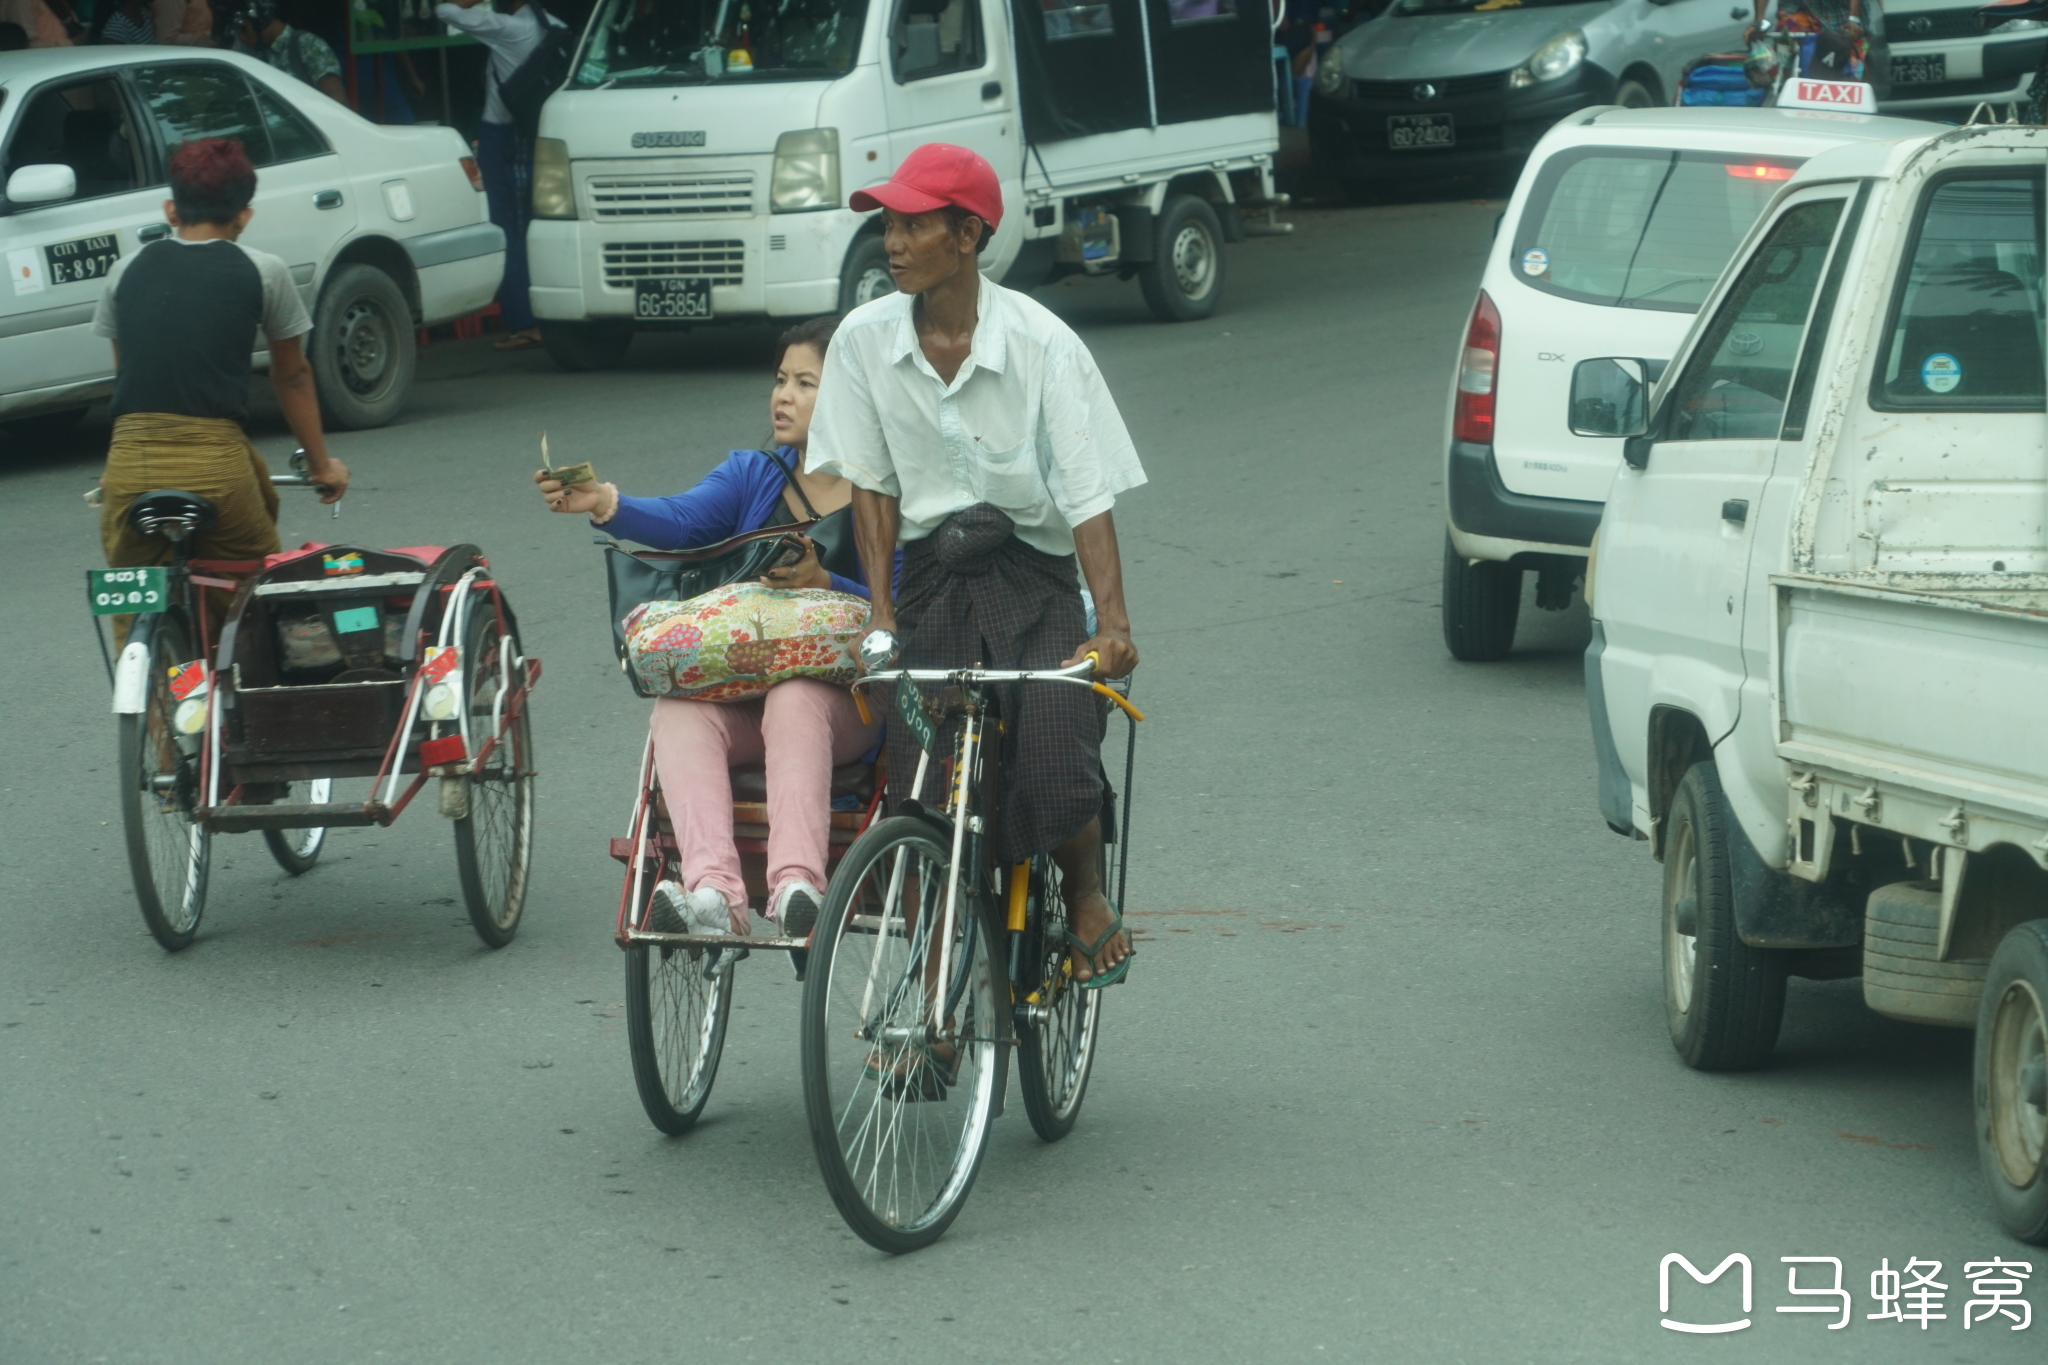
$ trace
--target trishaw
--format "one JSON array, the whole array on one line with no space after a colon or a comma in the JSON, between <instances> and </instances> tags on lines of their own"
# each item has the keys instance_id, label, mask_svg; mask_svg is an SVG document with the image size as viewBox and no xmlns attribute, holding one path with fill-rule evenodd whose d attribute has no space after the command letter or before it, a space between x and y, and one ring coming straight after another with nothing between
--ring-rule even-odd
<instances>
[{"instance_id":1,"label":"trishaw","mask_svg":"<svg viewBox=\"0 0 2048 1365\"><path fill-rule=\"evenodd\" d=\"M88 571L93 614L132 621L117 659L111 659L126 849L143 918L162 947L175 952L193 941L205 905L213 835L259 830L279 866L297 876L316 864L330 827L390 825L432 778L439 778L439 810L453 825L459 878L472 923L485 944L503 947L515 934L527 890L534 818L534 763L527 703L541 663L522 654L515 617L475 545L384 550L312 543L256 561L191 560L187 543L213 523L216 509L202 496L169 488L137 497L126 515L137 529L172 542L169 566ZM278 476L277 484L307 486L304 476Z\"/></svg>"},{"instance_id":2,"label":"trishaw","mask_svg":"<svg viewBox=\"0 0 2048 1365\"><path fill-rule=\"evenodd\" d=\"M1123 788L1127 804L1139 712L1127 702L1127 684L1095 681L1093 655L1071 670L872 671L855 686L896 685L896 724L910 724L925 750L895 815L884 815L882 764L852 764L833 770L826 905L808 937L667 932L654 925L654 887L680 878L679 849L649 742L643 750L627 834L610 839L609 854L627 866L614 933L626 956L627 1034L637 1092L650 1121L671 1136L688 1132L703 1111L717 1073L733 1001L735 967L755 950L787 953L805 984L800 1031L806 1113L823 1176L841 1214L861 1237L886 1252L912 1251L938 1239L965 1203L1007 1088L1010 1049L1018 1049L1020 1090L1033 1130L1048 1143L1067 1135L1076 1121L1095 1058L1102 993L1077 988L1069 966L1059 868L1048 856L995 867L981 846L996 783L997 690L1005 685L1076 684L1098 691L1129 719ZM758 765L731 769L736 840L754 912L767 906L765 779ZM1114 789L1105 784L1103 885L1121 906L1129 848ZM672 565L725 552L631 552L603 539L613 553L613 616L624 615L619 559Z\"/></svg>"}]
</instances>

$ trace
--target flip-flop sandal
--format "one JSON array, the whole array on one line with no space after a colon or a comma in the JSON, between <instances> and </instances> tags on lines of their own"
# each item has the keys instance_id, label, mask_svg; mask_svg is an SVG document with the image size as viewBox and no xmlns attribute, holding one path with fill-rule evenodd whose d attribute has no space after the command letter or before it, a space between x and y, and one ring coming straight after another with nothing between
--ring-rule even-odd
<instances>
[{"instance_id":1,"label":"flip-flop sandal","mask_svg":"<svg viewBox=\"0 0 2048 1365\"><path fill-rule=\"evenodd\" d=\"M1070 927L1062 930L1066 943L1079 950L1092 966L1106 942L1124 929L1124 918L1110 901L1112 911L1111 923L1092 944L1080 939ZM1104 989L1124 980L1136 952L1134 944L1122 960L1113 967L1106 970L1097 969L1086 981L1074 981L1075 988L1082 990Z\"/></svg>"},{"instance_id":2,"label":"flip-flop sandal","mask_svg":"<svg viewBox=\"0 0 2048 1365\"><path fill-rule=\"evenodd\" d=\"M508 352L540 347L543 343L540 337L521 333L513 333L493 343L493 350Z\"/></svg>"}]
</instances>

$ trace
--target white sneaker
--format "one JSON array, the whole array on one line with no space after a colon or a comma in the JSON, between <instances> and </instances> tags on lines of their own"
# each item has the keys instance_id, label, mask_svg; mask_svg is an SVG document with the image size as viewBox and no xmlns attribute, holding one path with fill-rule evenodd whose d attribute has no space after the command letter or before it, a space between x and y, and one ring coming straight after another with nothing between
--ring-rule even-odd
<instances>
[{"instance_id":1,"label":"white sneaker","mask_svg":"<svg viewBox=\"0 0 2048 1365\"><path fill-rule=\"evenodd\" d=\"M773 897L768 913L786 937L805 937L811 934L819 917L823 898L821 893L804 881L794 880L784 884Z\"/></svg>"},{"instance_id":2,"label":"white sneaker","mask_svg":"<svg viewBox=\"0 0 2048 1365\"><path fill-rule=\"evenodd\" d=\"M701 886L687 893L674 880L662 880L654 889L649 926L659 932L672 933L733 934L731 912L724 895L713 887Z\"/></svg>"}]
</instances>

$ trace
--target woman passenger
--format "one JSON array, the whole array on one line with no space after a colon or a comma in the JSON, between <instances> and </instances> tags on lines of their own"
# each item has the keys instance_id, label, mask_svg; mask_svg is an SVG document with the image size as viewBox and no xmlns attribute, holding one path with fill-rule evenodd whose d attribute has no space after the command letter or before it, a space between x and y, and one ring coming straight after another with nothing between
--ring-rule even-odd
<instances>
[{"instance_id":1,"label":"woman passenger","mask_svg":"<svg viewBox=\"0 0 2048 1365\"><path fill-rule=\"evenodd\" d=\"M800 677L776 684L759 700L717 703L675 698L656 699L651 725L656 766L680 850L682 884L664 881L655 889L654 926L668 932L747 933L751 920L732 826L731 765L763 763L767 786L769 916L786 936L808 936L821 910L827 853L832 768L860 759L876 748L880 724L863 724L847 688ZM663 498L624 497L612 483L560 484L543 469L534 476L551 511L588 515L592 525L657 549L701 548L747 532L838 514L851 503L851 485L842 477L813 475L804 468L809 429L825 352L838 320L827 316L803 323L782 334L770 410L776 451L736 450L692 488ZM828 572L807 536L797 564L762 576L771 587L828 589L868 597L864 580Z\"/></svg>"}]
</instances>

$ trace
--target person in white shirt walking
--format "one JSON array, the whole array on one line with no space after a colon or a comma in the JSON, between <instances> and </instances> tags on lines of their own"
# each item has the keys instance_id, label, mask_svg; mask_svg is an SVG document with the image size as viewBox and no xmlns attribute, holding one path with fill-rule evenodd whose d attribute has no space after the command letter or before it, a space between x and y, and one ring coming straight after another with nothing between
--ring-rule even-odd
<instances>
[{"instance_id":1,"label":"person in white shirt walking","mask_svg":"<svg viewBox=\"0 0 2048 1365\"><path fill-rule=\"evenodd\" d=\"M480 0L445 0L434 10L438 19L474 37L489 51L483 118L477 143L478 165L485 182L490 217L506 234L505 266L498 299L508 335L495 344L498 350L516 350L540 346L541 335L529 301L530 280L525 235L531 212L532 143L521 135L499 89L540 45L544 24L559 26L559 22L523 0L499 0L493 10L477 9Z\"/></svg>"},{"instance_id":2,"label":"person in white shirt walking","mask_svg":"<svg viewBox=\"0 0 2048 1365\"><path fill-rule=\"evenodd\" d=\"M976 262L1004 213L997 174L981 156L962 148L931 143L910 153L889 183L853 194L851 208L885 210L889 268L900 293L872 301L846 316L829 349L811 429L812 468L851 480L858 545L874 599L869 628L898 635L903 667L1030 669L1071 666L1093 651L1103 677L1123 677L1138 663L1123 595L1113 508L1117 495L1146 482L1124 423L1086 347L1066 324L1030 298L984 279ZM1127 972L1133 949L1100 878L1104 784L1099 751L1105 723L1102 702L1082 688L1009 684L997 689L1005 726L993 856L1007 864L1049 851L1059 866L1069 913L1074 977L1086 988L1113 984ZM889 770L901 782L915 771L917 746L903 726L891 726ZM1075 556L1094 598L1099 625L1089 634ZM904 554L900 587L891 595L889 569L900 540Z\"/></svg>"}]
</instances>

